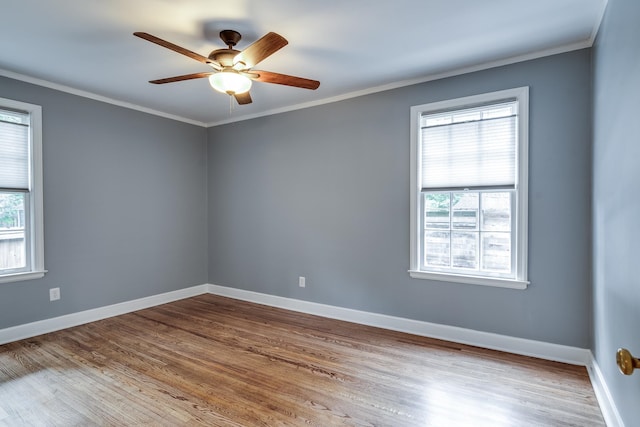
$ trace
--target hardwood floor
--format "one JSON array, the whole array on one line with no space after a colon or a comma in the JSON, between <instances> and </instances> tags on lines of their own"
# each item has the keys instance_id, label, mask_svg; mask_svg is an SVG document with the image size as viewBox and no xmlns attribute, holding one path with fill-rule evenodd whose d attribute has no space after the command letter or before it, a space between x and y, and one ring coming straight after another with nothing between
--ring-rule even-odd
<instances>
[{"instance_id":1,"label":"hardwood floor","mask_svg":"<svg viewBox=\"0 0 640 427\"><path fill-rule=\"evenodd\" d=\"M478 348L302 314L210 295L204 295L25 340L0 346L0 426L152 425L261 426L294 425L331 426L604 426L585 368Z\"/></svg>"}]
</instances>

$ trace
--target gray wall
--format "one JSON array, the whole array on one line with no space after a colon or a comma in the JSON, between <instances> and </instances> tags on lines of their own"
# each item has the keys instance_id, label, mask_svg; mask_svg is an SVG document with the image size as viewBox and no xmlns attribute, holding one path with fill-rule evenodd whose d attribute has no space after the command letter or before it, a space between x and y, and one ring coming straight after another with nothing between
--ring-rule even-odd
<instances>
[{"instance_id":1,"label":"gray wall","mask_svg":"<svg viewBox=\"0 0 640 427\"><path fill-rule=\"evenodd\" d=\"M590 186L591 178L591 50L577 51L272 116L208 129L209 283L333 305L584 348L591 346ZM413 279L409 278L409 106L526 85L530 86L530 207L529 266L531 285L524 291ZM297 276L307 277L307 288L297 287Z\"/></svg>"},{"instance_id":2,"label":"gray wall","mask_svg":"<svg viewBox=\"0 0 640 427\"><path fill-rule=\"evenodd\" d=\"M640 258L640 170L638 163L640 156L640 46L640 3L636 0L609 0L607 10L594 49L594 171L593 194L594 284L594 354L626 426L638 425L640 418L640 373L627 378L618 372L615 363L615 353L618 347L627 347L636 357L640 356L640 276L637 269Z\"/></svg>"},{"instance_id":3,"label":"gray wall","mask_svg":"<svg viewBox=\"0 0 640 427\"><path fill-rule=\"evenodd\" d=\"M12 326L201 284L207 282L206 239L202 230L206 229L206 130L200 127L170 120L10 79L0 77L0 97L41 105L43 112L44 203L45 221L45 266L49 271L43 279L0 284L0 329ZM52 287L60 287L62 300L50 303L48 290Z\"/></svg>"},{"instance_id":4,"label":"gray wall","mask_svg":"<svg viewBox=\"0 0 640 427\"><path fill-rule=\"evenodd\" d=\"M1 77L0 96L44 106L45 252L48 273L43 279L0 285L0 328L16 325L209 282L259 292L578 347L589 347L591 314L590 271L590 50L582 50L291 112L217 127L209 130ZM523 291L411 279L407 272L409 264L409 106L526 85L531 87L530 180L530 289ZM49 303L48 288L61 287L62 301ZM296 286L299 275L307 276L307 288Z\"/></svg>"}]
</instances>

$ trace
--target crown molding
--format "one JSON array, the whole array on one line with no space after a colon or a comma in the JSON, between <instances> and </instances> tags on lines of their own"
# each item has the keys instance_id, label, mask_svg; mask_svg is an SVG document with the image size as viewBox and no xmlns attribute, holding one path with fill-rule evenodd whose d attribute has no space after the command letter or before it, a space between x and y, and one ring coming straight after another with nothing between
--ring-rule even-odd
<instances>
[{"instance_id":1,"label":"crown molding","mask_svg":"<svg viewBox=\"0 0 640 427\"><path fill-rule=\"evenodd\" d=\"M180 116L170 114L131 103L126 102L96 94L91 92L56 83L26 75L3 69L0 69L0 76L9 78L59 91L86 98L118 106L178 121L203 127L207 126L205 123Z\"/></svg>"}]
</instances>

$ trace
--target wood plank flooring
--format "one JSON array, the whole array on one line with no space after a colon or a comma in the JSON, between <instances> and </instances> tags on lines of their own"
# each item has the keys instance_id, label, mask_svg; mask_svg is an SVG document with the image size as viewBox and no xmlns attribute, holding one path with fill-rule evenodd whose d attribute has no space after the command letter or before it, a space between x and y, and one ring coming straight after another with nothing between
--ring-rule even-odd
<instances>
[{"instance_id":1,"label":"wood plank flooring","mask_svg":"<svg viewBox=\"0 0 640 427\"><path fill-rule=\"evenodd\" d=\"M128 426L139 425L168 426L194 425L217 426L486 426L604 426L585 368L493 351L302 314L210 295L204 295L21 341L0 346L0 426Z\"/></svg>"}]
</instances>

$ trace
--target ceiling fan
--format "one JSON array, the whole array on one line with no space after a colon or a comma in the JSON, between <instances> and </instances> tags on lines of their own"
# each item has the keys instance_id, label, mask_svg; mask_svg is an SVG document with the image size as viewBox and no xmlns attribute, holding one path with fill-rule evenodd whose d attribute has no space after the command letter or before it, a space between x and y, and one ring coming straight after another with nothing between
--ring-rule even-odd
<instances>
[{"instance_id":1,"label":"ceiling fan","mask_svg":"<svg viewBox=\"0 0 640 427\"><path fill-rule=\"evenodd\" d=\"M319 81L294 76L259 70L254 70L253 67L289 43L285 38L273 32L269 32L242 51L233 48L241 38L241 34L233 30L224 30L220 32L220 37L227 47L214 50L206 57L194 52L144 32L138 32L132 33L136 36L169 49L212 67L214 71L196 73L154 80L149 81L154 84L162 84L208 77L211 85L214 89L234 97L239 104L248 104L252 102L249 91L253 81L278 84L314 90L320 86Z\"/></svg>"}]
</instances>

